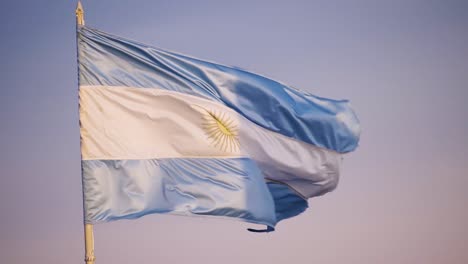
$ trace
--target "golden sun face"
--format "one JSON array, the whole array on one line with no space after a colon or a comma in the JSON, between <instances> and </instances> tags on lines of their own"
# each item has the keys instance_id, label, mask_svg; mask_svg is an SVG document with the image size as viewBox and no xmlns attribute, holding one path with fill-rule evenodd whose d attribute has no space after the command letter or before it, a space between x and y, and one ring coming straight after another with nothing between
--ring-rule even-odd
<instances>
[{"instance_id":1,"label":"golden sun face","mask_svg":"<svg viewBox=\"0 0 468 264\"><path fill-rule=\"evenodd\" d=\"M208 136L211 140L213 145L217 147L226 152L236 152L240 149L240 144L238 136L238 130L235 121L231 118L223 113L219 113L216 111L211 111L204 109L205 110L203 127Z\"/></svg>"}]
</instances>

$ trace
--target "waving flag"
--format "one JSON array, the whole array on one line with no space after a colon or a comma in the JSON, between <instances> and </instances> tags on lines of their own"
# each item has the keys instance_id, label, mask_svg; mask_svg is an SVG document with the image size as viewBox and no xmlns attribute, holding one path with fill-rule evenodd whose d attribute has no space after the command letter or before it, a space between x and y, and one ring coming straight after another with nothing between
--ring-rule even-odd
<instances>
[{"instance_id":1,"label":"waving flag","mask_svg":"<svg viewBox=\"0 0 468 264\"><path fill-rule=\"evenodd\" d=\"M356 117L347 102L321 98L295 89L281 83L247 71L197 59L152 47L80 25L78 29L80 120L85 222L91 224L113 220L137 218L147 214L158 213L229 218L266 225L272 230L278 221L297 215L307 209L307 199L333 190L337 185L342 154L354 150L358 144L360 128Z\"/></svg>"}]
</instances>

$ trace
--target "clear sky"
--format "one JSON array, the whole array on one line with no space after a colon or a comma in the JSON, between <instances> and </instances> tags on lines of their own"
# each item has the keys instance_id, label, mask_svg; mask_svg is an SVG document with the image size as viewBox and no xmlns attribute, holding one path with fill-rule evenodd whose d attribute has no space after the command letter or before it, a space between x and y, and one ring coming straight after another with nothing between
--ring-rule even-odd
<instances>
[{"instance_id":1,"label":"clear sky","mask_svg":"<svg viewBox=\"0 0 468 264\"><path fill-rule=\"evenodd\" d=\"M83 0L87 25L142 42L217 62L249 69L321 96L337 99L349 98L361 121L363 130L360 148L345 157L340 184L334 192L309 201L310 209L299 217L279 223L276 233L254 234L244 230L250 225L233 221L154 215L131 221L121 221L95 226L97 263L125 264L130 263L266 263L270 264L301 263L339 264L344 263L426 263L468 263L468 2L463 0L311 1L223 1ZM84 263L79 139L74 1L18 1L3 1L0 19L0 123L0 254L2 263Z\"/></svg>"}]
</instances>

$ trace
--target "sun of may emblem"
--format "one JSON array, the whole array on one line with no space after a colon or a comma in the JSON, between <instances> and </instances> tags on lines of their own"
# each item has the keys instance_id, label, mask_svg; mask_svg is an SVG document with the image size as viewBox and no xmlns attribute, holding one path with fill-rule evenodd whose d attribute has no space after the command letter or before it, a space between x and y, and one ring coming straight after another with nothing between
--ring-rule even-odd
<instances>
[{"instance_id":1,"label":"sun of may emblem","mask_svg":"<svg viewBox=\"0 0 468 264\"><path fill-rule=\"evenodd\" d=\"M235 152L239 150L240 146L238 135L238 130L235 121L227 115L225 113L204 109L205 112L203 116L203 127L206 133L212 142L213 145L219 148L224 151L229 152Z\"/></svg>"}]
</instances>

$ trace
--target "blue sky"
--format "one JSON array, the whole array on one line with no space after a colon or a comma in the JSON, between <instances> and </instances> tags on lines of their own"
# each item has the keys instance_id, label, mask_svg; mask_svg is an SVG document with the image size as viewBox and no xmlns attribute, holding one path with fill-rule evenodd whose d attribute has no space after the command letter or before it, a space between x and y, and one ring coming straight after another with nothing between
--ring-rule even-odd
<instances>
[{"instance_id":1,"label":"blue sky","mask_svg":"<svg viewBox=\"0 0 468 264\"><path fill-rule=\"evenodd\" d=\"M468 177L468 33L467 1L448 0L374 1L150 1L84 0L86 25L163 48L230 65L235 65L273 78L320 96L350 100L362 123L363 132L360 149L346 156L338 190L310 201L310 209L299 217L280 223L276 232L269 234L253 234L244 230L250 225L230 221L154 215L131 221L121 221L95 226L97 263L301 263L466 263L468 259L468 212L466 208ZM5 263L83 263L82 213L75 34L75 1L24 1L3 2L0 29L1 38L0 91L0 178L0 255Z\"/></svg>"}]
</instances>

